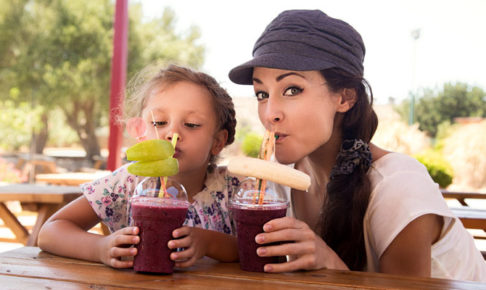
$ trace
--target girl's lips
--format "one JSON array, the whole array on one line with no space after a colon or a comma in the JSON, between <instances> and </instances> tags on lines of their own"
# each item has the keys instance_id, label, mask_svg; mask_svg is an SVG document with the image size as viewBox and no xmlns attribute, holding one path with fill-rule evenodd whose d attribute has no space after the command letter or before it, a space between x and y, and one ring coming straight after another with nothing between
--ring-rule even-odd
<instances>
[{"instance_id":1,"label":"girl's lips","mask_svg":"<svg viewBox=\"0 0 486 290\"><path fill-rule=\"evenodd\" d=\"M173 153L173 158L178 158L180 156L181 152L180 150L176 148L175 151L174 155Z\"/></svg>"}]
</instances>

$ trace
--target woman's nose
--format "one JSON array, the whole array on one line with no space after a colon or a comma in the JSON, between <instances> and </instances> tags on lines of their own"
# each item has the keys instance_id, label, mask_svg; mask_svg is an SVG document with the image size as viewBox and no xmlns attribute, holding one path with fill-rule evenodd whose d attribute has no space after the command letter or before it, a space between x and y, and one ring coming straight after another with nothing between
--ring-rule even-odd
<instances>
[{"instance_id":1,"label":"woman's nose","mask_svg":"<svg viewBox=\"0 0 486 290\"><path fill-rule=\"evenodd\" d=\"M274 100L269 99L267 103L267 119L270 123L274 124L278 123L282 121L284 116L281 104L277 100L273 99Z\"/></svg>"}]
</instances>

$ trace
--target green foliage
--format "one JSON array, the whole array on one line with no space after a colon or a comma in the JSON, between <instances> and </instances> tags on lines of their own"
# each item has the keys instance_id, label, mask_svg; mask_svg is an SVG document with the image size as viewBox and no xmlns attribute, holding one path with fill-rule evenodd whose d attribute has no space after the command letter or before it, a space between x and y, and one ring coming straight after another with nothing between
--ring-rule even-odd
<instances>
[{"instance_id":1,"label":"green foliage","mask_svg":"<svg viewBox=\"0 0 486 290\"><path fill-rule=\"evenodd\" d=\"M424 164L433 180L438 183L441 188L445 188L452 183L453 175L453 170L450 164L443 158L441 154L436 151L429 150L423 153L414 156L418 161Z\"/></svg>"},{"instance_id":2,"label":"green foliage","mask_svg":"<svg viewBox=\"0 0 486 290\"><path fill-rule=\"evenodd\" d=\"M258 157L263 138L262 136L256 133L250 132L243 137L243 139L241 147L243 153L247 156L254 157Z\"/></svg>"},{"instance_id":3,"label":"green foliage","mask_svg":"<svg viewBox=\"0 0 486 290\"><path fill-rule=\"evenodd\" d=\"M114 1L110 0L87 1L77 0L0 0L0 69L0 99L11 99L8 93L13 87L18 90L16 102L32 102L34 106L42 104L44 109L44 121L55 107L63 110L67 124L75 130L88 154L95 154L88 149L99 150L95 133L96 128L105 125L109 111L110 80L114 30L113 29ZM129 6L128 59L128 79L145 66L154 62L165 63L173 62L198 68L203 62L204 48L197 43L201 33L195 26L182 33L175 31L176 16L172 10L166 8L160 17L143 22L140 3Z\"/></svg>"},{"instance_id":4,"label":"green foliage","mask_svg":"<svg viewBox=\"0 0 486 290\"><path fill-rule=\"evenodd\" d=\"M439 124L446 122L454 124L454 118L461 117L486 117L486 92L478 87L472 87L463 83L446 83L441 90L436 91L431 89L424 89L421 94L416 96L416 100L414 113L415 117L415 122L419 122L419 129L426 132L433 137L437 136ZM408 122L410 107L410 100L406 100L396 108L402 118Z\"/></svg>"},{"instance_id":5,"label":"green foliage","mask_svg":"<svg viewBox=\"0 0 486 290\"><path fill-rule=\"evenodd\" d=\"M0 148L11 151L17 151L23 146L28 146L30 142L33 131L39 128L40 112L41 114L42 109L41 107L31 108L30 104L26 102L21 102L16 104L12 101L6 100L8 101L0 101Z\"/></svg>"}]
</instances>

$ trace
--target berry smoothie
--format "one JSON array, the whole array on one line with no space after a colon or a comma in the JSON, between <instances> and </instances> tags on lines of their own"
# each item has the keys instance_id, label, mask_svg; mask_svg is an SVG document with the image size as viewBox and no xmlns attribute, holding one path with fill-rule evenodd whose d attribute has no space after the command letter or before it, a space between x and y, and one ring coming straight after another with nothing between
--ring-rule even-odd
<instances>
[{"instance_id":1,"label":"berry smoothie","mask_svg":"<svg viewBox=\"0 0 486 290\"><path fill-rule=\"evenodd\" d=\"M140 228L140 242L137 246L138 252L134 259L134 270L139 272L160 273L166 273L168 274L173 272L174 262L169 257L172 251L167 246L168 241L172 239L172 231L182 226L186 216L189 204L185 202L152 197L143 197L132 201L131 209L133 224Z\"/></svg>"},{"instance_id":2,"label":"berry smoothie","mask_svg":"<svg viewBox=\"0 0 486 290\"><path fill-rule=\"evenodd\" d=\"M256 205L252 207L248 206L243 206L233 205L232 208L233 216L236 222L240 263L241 270L256 272L263 272L264 264L277 263L284 261L285 257L259 257L256 252L257 248L261 246L255 242L255 236L258 234L263 232L263 225L273 219L286 216L287 204L283 203L284 204L268 205L268 204L260 206Z\"/></svg>"}]
</instances>

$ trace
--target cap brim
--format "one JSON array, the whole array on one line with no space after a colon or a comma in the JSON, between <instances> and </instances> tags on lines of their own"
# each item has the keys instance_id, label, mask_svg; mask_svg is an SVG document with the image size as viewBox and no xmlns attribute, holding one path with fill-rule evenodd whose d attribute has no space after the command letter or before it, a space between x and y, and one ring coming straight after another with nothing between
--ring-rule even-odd
<instances>
[{"instance_id":1,"label":"cap brim","mask_svg":"<svg viewBox=\"0 0 486 290\"><path fill-rule=\"evenodd\" d=\"M262 67L279 69L290 70L303 71L322 70L335 67L335 65L326 61L309 57L296 55L287 55L279 53L273 54L266 54L259 56L232 69L229 73L229 77L231 81L237 84L249 85L253 84L253 67Z\"/></svg>"}]
</instances>

